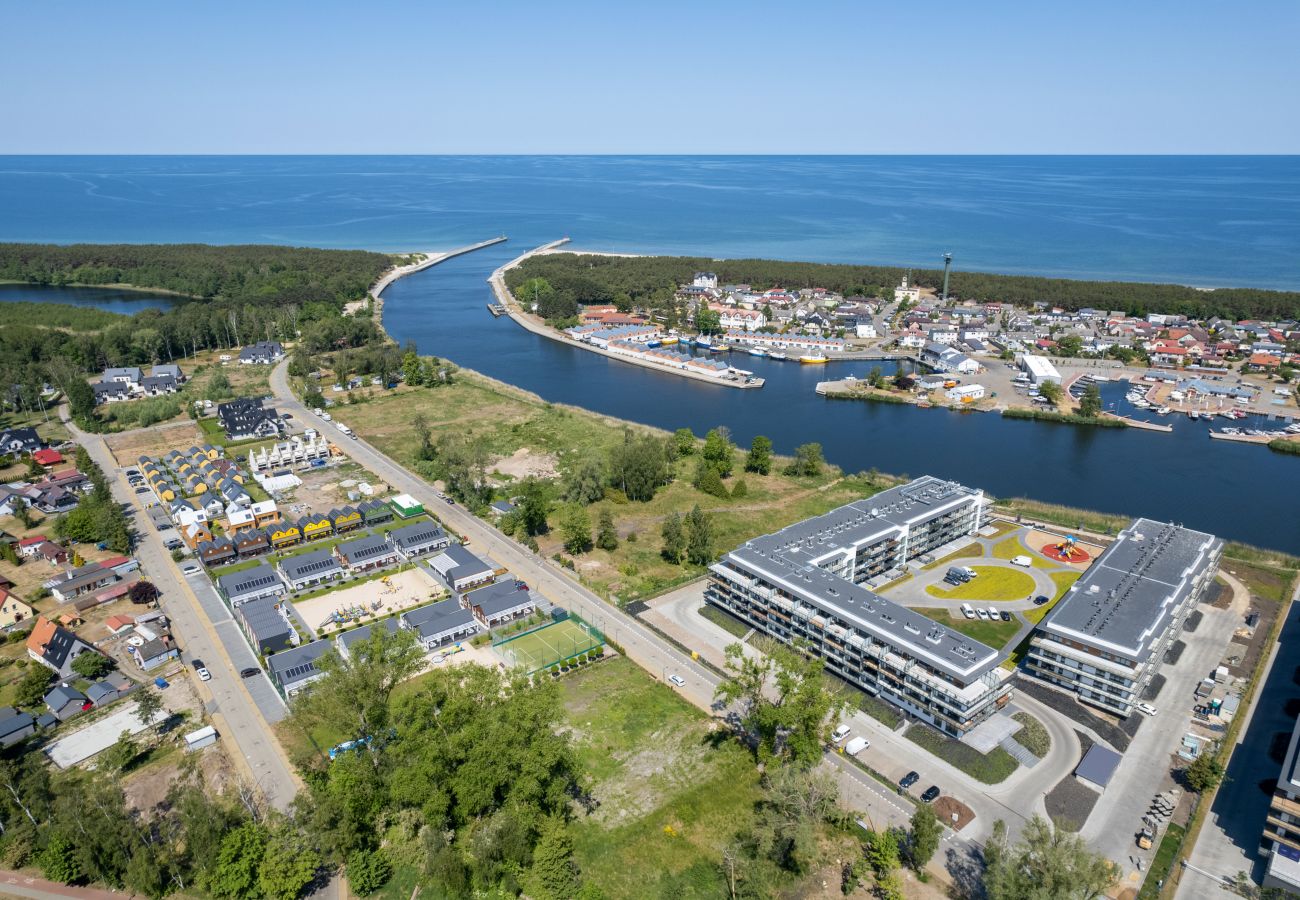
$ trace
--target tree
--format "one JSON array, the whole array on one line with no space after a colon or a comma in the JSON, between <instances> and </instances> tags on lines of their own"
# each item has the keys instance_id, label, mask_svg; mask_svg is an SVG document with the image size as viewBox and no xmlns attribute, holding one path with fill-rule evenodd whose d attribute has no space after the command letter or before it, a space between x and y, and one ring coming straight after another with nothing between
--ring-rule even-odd
<instances>
[{"instance_id":1,"label":"tree","mask_svg":"<svg viewBox=\"0 0 1300 900\"><path fill-rule=\"evenodd\" d=\"M930 805L918 805L911 819L908 843L908 854L912 867L918 871L923 870L938 849L943 829Z\"/></svg>"},{"instance_id":2,"label":"tree","mask_svg":"<svg viewBox=\"0 0 1300 900\"><path fill-rule=\"evenodd\" d=\"M778 767L766 773L763 783L764 791L757 810L750 840L757 854L770 860L785 870L801 874L810 871L819 863L820 827L836 816L838 791L834 780L829 774L802 767Z\"/></svg>"},{"instance_id":3,"label":"tree","mask_svg":"<svg viewBox=\"0 0 1300 900\"><path fill-rule=\"evenodd\" d=\"M661 439L649 434L635 435L629 430L624 432L624 442L612 449L610 455L610 483L622 491L632 501L647 502L653 498L658 488L671 481L669 446L665 445Z\"/></svg>"},{"instance_id":4,"label":"tree","mask_svg":"<svg viewBox=\"0 0 1300 900\"><path fill-rule=\"evenodd\" d=\"M89 421L93 419L96 402L94 391L86 381L79 378L70 381L65 387L70 412L73 418L82 421Z\"/></svg>"},{"instance_id":5,"label":"tree","mask_svg":"<svg viewBox=\"0 0 1300 900\"><path fill-rule=\"evenodd\" d=\"M605 469L600 460L589 456L583 458L569 471L564 490L564 497L567 501L587 505L595 502L603 497L607 480Z\"/></svg>"},{"instance_id":6,"label":"tree","mask_svg":"<svg viewBox=\"0 0 1300 900\"><path fill-rule=\"evenodd\" d=\"M712 543L712 516L703 512L697 503L684 519L684 526L687 561L693 565L704 566L712 562L714 554Z\"/></svg>"},{"instance_id":7,"label":"tree","mask_svg":"<svg viewBox=\"0 0 1300 900\"><path fill-rule=\"evenodd\" d=\"M533 851L532 865L526 879L529 894L542 900L567 900L574 897L578 888L578 871L573 856L573 844L564 820L558 816L547 818L542 824L538 841Z\"/></svg>"},{"instance_id":8,"label":"tree","mask_svg":"<svg viewBox=\"0 0 1300 900\"><path fill-rule=\"evenodd\" d=\"M48 690L53 673L43 665L38 664L29 665L19 681L15 690L14 701L18 706L27 707L32 707L42 702Z\"/></svg>"},{"instance_id":9,"label":"tree","mask_svg":"<svg viewBox=\"0 0 1300 900\"><path fill-rule=\"evenodd\" d=\"M665 559L675 564L681 563L686 551L686 538L681 515L673 511L666 517L661 528L662 544L661 552Z\"/></svg>"},{"instance_id":10,"label":"tree","mask_svg":"<svg viewBox=\"0 0 1300 900\"><path fill-rule=\"evenodd\" d=\"M725 498L730 494L722 481L717 469L705 459L699 459L697 463L692 485L698 490L713 496Z\"/></svg>"},{"instance_id":11,"label":"tree","mask_svg":"<svg viewBox=\"0 0 1300 900\"><path fill-rule=\"evenodd\" d=\"M1044 399L1054 406L1058 406L1063 396L1063 392L1060 384L1054 381L1046 381L1038 386L1039 392Z\"/></svg>"},{"instance_id":12,"label":"tree","mask_svg":"<svg viewBox=\"0 0 1300 900\"><path fill-rule=\"evenodd\" d=\"M986 846L985 891L990 900L1093 900L1105 894L1115 883L1114 867L1104 855L1093 853L1080 837L1055 827L1036 814L1027 824L1018 843L1008 845L1005 826L994 829L994 836Z\"/></svg>"},{"instance_id":13,"label":"tree","mask_svg":"<svg viewBox=\"0 0 1300 900\"><path fill-rule=\"evenodd\" d=\"M725 677L715 692L715 698L740 707L740 724L760 761L774 760L789 761L802 766L812 765L822 757L826 721L841 712L845 704L829 687L823 675L823 661L797 649L778 646L770 653L756 659L745 655L741 644L733 643L725 648ZM770 683L775 690L765 690Z\"/></svg>"},{"instance_id":14,"label":"tree","mask_svg":"<svg viewBox=\"0 0 1300 900\"><path fill-rule=\"evenodd\" d=\"M1095 382L1090 382L1085 389L1080 399L1079 406L1079 414L1090 418L1098 416L1102 409L1102 400L1099 387Z\"/></svg>"},{"instance_id":15,"label":"tree","mask_svg":"<svg viewBox=\"0 0 1300 900\"><path fill-rule=\"evenodd\" d=\"M214 871L207 887L214 896L234 900L250 900L261 896L258 886L258 873L268 845L268 835L264 826L252 822L248 822L231 831L222 839Z\"/></svg>"},{"instance_id":16,"label":"tree","mask_svg":"<svg viewBox=\"0 0 1300 900\"><path fill-rule=\"evenodd\" d=\"M547 517L550 509L550 503L547 487L536 479L530 478L524 482L518 508L519 519L528 535L533 536L546 533L548 529Z\"/></svg>"},{"instance_id":17,"label":"tree","mask_svg":"<svg viewBox=\"0 0 1300 900\"><path fill-rule=\"evenodd\" d=\"M151 582L146 580L141 580L133 583L128 590L128 596L132 602L141 605L145 605L153 603L159 596L159 591L155 585Z\"/></svg>"},{"instance_id":18,"label":"tree","mask_svg":"<svg viewBox=\"0 0 1300 900\"><path fill-rule=\"evenodd\" d=\"M140 721L146 725L152 724L163 708L161 700L157 692L147 687L139 691L136 696L137 714Z\"/></svg>"},{"instance_id":19,"label":"tree","mask_svg":"<svg viewBox=\"0 0 1300 900\"><path fill-rule=\"evenodd\" d=\"M376 892L392 877L392 864L382 849L376 850L357 850L348 857L346 873L349 887L356 893L362 896L367 896Z\"/></svg>"},{"instance_id":20,"label":"tree","mask_svg":"<svg viewBox=\"0 0 1300 900\"><path fill-rule=\"evenodd\" d=\"M211 401L223 400L234 395L233 389L228 377L222 371L217 371L208 382L204 390L204 399Z\"/></svg>"},{"instance_id":21,"label":"tree","mask_svg":"<svg viewBox=\"0 0 1300 900\"><path fill-rule=\"evenodd\" d=\"M695 312L695 325L700 334L714 335L722 332L720 312L702 306Z\"/></svg>"},{"instance_id":22,"label":"tree","mask_svg":"<svg viewBox=\"0 0 1300 900\"><path fill-rule=\"evenodd\" d=\"M302 834L285 826L274 833L267 844L258 871L258 884L262 896L274 900L295 900L312 881L321 864L320 856L305 840Z\"/></svg>"},{"instance_id":23,"label":"tree","mask_svg":"<svg viewBox=\"0 0 1300 900\"><path fill-rule=\"evenodd\" d=\"M821 474L824 464L823 450L820 444L813 442L796 447L794 459L786 470L786 474L803 477L814 477Z\"/></svg>"},{"instance_id":24,"label":"tree","mask_svg":"<svg viewBox=\"0 0 1300 900\"><path fill-rule=\"evenodd\" d=\"M1215 787L1221 780L1224 774L1224 768L1217 758L1217 751L1206 749L1184 770L1184 775L1187 785L1199 793L1203 793Z\"/></svg>"},{"instance_id":25,"label":"tree","mask_svg":"<svg viewBox=\"0 0 1300 900\"><path fill-rule=\"evenodd\" d=\"M401 368L404 382L409 386L420 386L423 382L424 369L417 353L412 349L406 351L403 356Z\"/></svg>"},{"instance_id":26,"label":"tree","mask_svg":"<svg viewBox=\"0 0 1300 900\"><path fill-rule=\"evenodd\" d=\"M60 831L50 835L43 850L39 856L38 861L43 874L49 880L67 884L81 880L84 876L83 870L78 858L76 842Z\"/></svg>"},{"instance_id":27,"label":"tree","mask_svg":"<svg viewBox=\"0 0 1300 900\"><path fill-rule=\"evenodd\" d=\"M1070 357L1077 357L1083 349L1083 339L1080 335L1074 334L1068 334L1063 336L1058 340L1056 350L1061 356Z\"/></svg>"},{"instance_id":28,"label":"tree","mask_svg":"<svg viewBox=\"0 0 1300 900\"><path fill-rule=\"evenodd\" d=\"M746 471L766 476L770 472L773 446L771 440L765 436L760 435L754 437L744 465Z\"/></svg>"},{"instance_id":29,"label":"tree","mask_svg":"<svg viewBox=\"0 0 1300 900\"><path fill-rule=\"evenodd\" d=\"M580 554L588 551L593 547L592 536L592 527L590 517L585 507L575 504L568 507L563 516L561 523L561 530L565 549L571 554Z\"/></svg>"},{"instance_id":30,"label":"tree","mask_svg":"<svg viewBox=\"0 0 1300 900\"><path fill-rule=\"evenodd\" d=\"M702 455L717 471L721 477L727 477L732 473L733 463L734 445L725 426L720 426L709 431L706 436Z\"/></svg>"},{"instance_id":31,"label":"tree","mask_svg":"<svg viewBox=\"0 0 1300 900\"><path fill-rule=\"evenodd\" d=\"M88 679L97 679L108 673L113 667L112 661L107 657L95 652L91 651L81 653L72 660L71 669L77 674Z\"/></svg>"},{"instance_id":32,"label":"tree","mask_svg":"<svg viewBox=\"0 0 1300 900\"><path fill-rule=\"evenodd\" d=\"M697 438L689 428L682 427L677 429L674 435L674 445L678 456L688 456L695 452Z\"/></svg>"},{"instance_id":33,"label":"tree","mask_svg":"<svg viewBox=\"0 0 1300 900\"><path fill-rule=\"evenodd\" d=\"M612 551L618 548L618 536L612 514L608 509L603 509L599 515L597 527L596 546L603 550Z\"/></svg>"},{"instance_id":34,"label":"tree","mask_svg":"<svg viewBox=\"0 0 1300 900\"><path fill-rule=\"evenodd\" d=\"M864 857L878 879L885 877L894 872L900 866L900 850L897 833L892 829L868 832L864 844Z\"/></svg>"},{"instance_id":35,"label":"tree","mask_svg":"<svg viewBox=\"0 0 1300 900\"><path fill-rule=\"evenodd\" d=\"M731 497L734 499L744 498L748 492L747 482L742 478L737 480L734 484L731 491Z\"/></svg>"},{"instance_id":36,"label":"tree","mask_svg":"<svg viewBox=\"0 0 1300 900\"><path fill-rule=\"evenodd\" d=\"M876 389L883 389L886 385L886 381L881 367L875 366L870 371L867 378L869 386Z\"/></svg>"},{"instance_id":37,"label":"tree","mask_svg":"<svg viewBox=\"0 0 1300 900\"><path fill-rule=\"evenodd\" d=\"M133 741L129 731L123 731L115 743L102 752L98 761L100 767L107 771L119 773L125 771L138 756L141 748Z\"/></svg>"}]
</instances>

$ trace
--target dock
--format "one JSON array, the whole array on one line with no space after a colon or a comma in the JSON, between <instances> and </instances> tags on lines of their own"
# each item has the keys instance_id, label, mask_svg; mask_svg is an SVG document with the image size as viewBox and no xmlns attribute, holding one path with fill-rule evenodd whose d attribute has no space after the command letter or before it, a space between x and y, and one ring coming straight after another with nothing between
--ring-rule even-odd
<instances>
[{"instance_id":1,"label":"dock","mask_svg":"<svg viewBox=\"0 0 1300 900\"><path fill-rule=\"evenodd\" d=\"M1266 445L1272 441L1281 437L1287 437L1283 434L1266 434L1260 435L1238 434L1228 434L1221 431L1215 431L1211 430L1209 433L1209 438L1214 439L1234 442Z\"/></svg>"},{"instance_id":2,"label":"dock","mask_svg":"<svg viewBox=\"0 0 1300 900\"><path fill-rule=\"evenodd\" d=\"M1172 426L1149 422L1128 417L1111 412L1107 412L1102 414L1108 418L1119 420L1124 422L1129 426L1136 429L1165 433L1170 433L1174 430Z\"/></svg>"},{"instance_id":3,"label":"dock","mask_svg":"<svg viewBox=\"0 0 1300 900\"><path fill-rule=\"evenodd\" d=\"M488 310L494 317L500 317L508 314L508 311L504 305L490 303L486 305Z\"/></svg>"}]
</instances>

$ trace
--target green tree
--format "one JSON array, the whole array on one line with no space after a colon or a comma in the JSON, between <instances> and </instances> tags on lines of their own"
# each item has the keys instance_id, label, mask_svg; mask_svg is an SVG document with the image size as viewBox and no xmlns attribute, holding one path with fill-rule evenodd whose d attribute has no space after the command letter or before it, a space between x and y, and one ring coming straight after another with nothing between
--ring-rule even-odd
<instances>
[{"instance_id":1,"label":"green tree","mask_svg":"<svg viewBox=\"0 0 1300 900\"><path fill-rule=\"evenodd\" d=\"M621 491L632 501L647 502L653 498L658 488L670 482L671 478L669 448L658 438L649 434L634 435L629 429L624 435L624 441L612 449L610 455L610 483Z\"/></svg>"},{"instance_id":2,"label":"green tree","mask_svg":"<svg viewBox=\"0 0 1300 900\"><path fill-rule=\"evenodd\" d=\"M569 472L565 482L564 499L570 502L588 505L603 498L607 477L606 471L599 459L588 456L578 461Z\"/></svg>"},{"instance_id":3,"label":"green tree","mask_svg":"<svg viewBox=\"0 0 1300 900\"><path fill-rule=\"evenodd\" d=\"M689 428L682 427L677 429L674 435L674 445L678 456L688 456L694 453L696 448L697 438Z\"/></svg>"},{"instance_id":4,"label":"green tree","mask_svg":"<svg viewBox=\"0 0 1300 900\"><path fill-rule=\"evenodd\" d=\"M886 381L881 367L875 366L870 371L867 378L869 386L876 389L883 389L886 385Z\"/></svg>"},{"instance_id":5,"label":"green tree","mask_svg":"<svg viewBox=\"0 0 1300 900\"><path fill-rule=\"evenodd\" d=\"M1079 414L1090 418L1098 416L1102 409L1102 400L1099 388L1096 383L1089 383L1082 395L1079 402Z\"/></svg>"},{"instance_id":6,"label":"green tree","mask_svg":"<svg viewBox=\"0 0 1300 900\"><path fill-rule=\"evenodd\" d=\"M662 544L661 552L665 559L675 564L681 564L686 552L686 536L681 516L676 512L672 512L665 518L661 528Z\"/></svg>"},{"instance_id":7,"label":"green tree","mask_svg":"<svg viewBox=\"0 0 1300 900\"><path fill-rule=\"evenodd\" d=\"M137 692L135 699L137 706L137 715L140 721L146 725L152 724L163 709L161 700L157 692L146 687Z\"/></svg>"},{"instance_id":8,"label":"green tree","mask_svg":"<svg viewBox=\"0 0 1300 900\"><path fill-rule=\"evenodd\" d=\"M771 467L773 446L771 440L765 436L760 435L753 438L744 466L746 471L762 475L769 474Z\"/></svg>"},{"instance_id":9,"label":"green tree","mask_svg":"<svg viewBox=\"0 0 1300 900\"><path fill-rule=\"evenodd\" d=\"M1052 381L1046 381L1038 386L1039 392L1043 398L1047 400L1052 406L1058 406L1063 396L1063 391L1059 383Z\"/></svg>"},{"instance_id":10,"label":"green tree","mask_svg":"<svg viewBox=\"0 0 1300 900\"><path fill-rule=\"evenodd\" d=\"M383 849L369 850L356 850L348 857L346 872L349 886L357 895L366 896L376 893L392 876L392 865Z\"/></svg>"},{"instance_id":11,"label":"green tree","mask_svg":"<svg viewBox=\"0 0 1300 900\"><path fill-rule=\"evenodd\" d=\"M258 871L258 884L262 896L271 900L296 900L312 881L321 864L320 856L297 831L285 827L276 831L267 843Z\"/></svg>"},{"instance_id":12,"label":"green tree","mask_svg":"<svg viewBox=\"0 0 1300 900\"><path fill-rule=\"evenodd\" d=\"M578 870L573 857L573 843L565 823L561 817L548 817L542 824L538 841L533 851L532 864L526 879L529 894L542 900L567 900L574 897L578 888Z\"/></svg>"},{"instance_id":13,"label":"green tree","mask_svg":"<svg viewBox=\"0 0 1300 900\"><path fill-rule=\"evenodd\" d=\"M56 831L49 836L45 847L37 859L44 877L52 881L69 884L79 881L84 877L84 872L78 857L77 843L61 831Z\"/></svg>"},{"instance_id":14,"label":"green tree","mask_svg":"<svg viewBox=\"0 0 1300 900\"><path fill-rule=\"evenodd\" d=\"M756 811L750 841L756 853L788 871L801 874L811 871L822 862L820 851L821 827L838 815L837 804L838 791L833 778L826 773L803 767L781 766L768 770L763 779L763 794Z\"/></svg>"},{"instance_id":15,"label":"green tree","mask_svg":"<svg viewBox=\"0 0 1300 900\"><path fill-rule=\"evenodd\" d=\"M618 548L618 536L612 514L608 509L603 509L599 515L597 527L596 546L603 550L612 551Z\"/></svg>"},{"instance_id":16,"label":"green tree","mask_svg":"<svg viewBox=\"0 0 1300 900\"><path fill-rule=\"evenodd\" d=\"M550 509L549 489L535 478L529 478L523 483L520 499L517 507L520 521L528 535L537 535L546 533L549 527L547 519Z\"/></svg>"},{"instance_id":17,"label":"green tree","mask_svg":"<svg viewBox=\"0 0 1300 900\"><path fill-rule=\"evenodd\" d=\"M734 499L740 499L747 496L748 490L746 481L742 478L737 480L734 484L731 491L731 497Z\"/></svg>"},{"instance_id":18,"label":"green tree","mask_svg":"<svg viewBox=\"0 0 1300 900\"><path fill-rule=\"evenodd\" d=\"M96 403L94 391L87 382L78 378L71 381L65 386L65 390L71 415L76 420L86 422L93 420Z\"/></svg>"},{"instance_id":19,"label":"green tree","mask_svg":"<svg viewBox=\"0 0 1300 900\"><path fill-rule=\"evenodd\" d=\"M97 679L108 673L113 667L113 663L109 658L98 653L92 651L82 653L73 659L71 667L74 672L88 679Z\"/></svg>"},{"instance_id":20,"label":"green tree","mask_svg":"<svg viewBox=\"0 0 1300 900\"><path fill-rule=\"evenodd\" d=\"M821 474L824 464L823 450L820 444L815 442L801 445L796 448L794 458L786 470L786 474L802 477L814 477Z\"/></svg>"},{"instance_id":21,"label":"green tree","mask_svg":"<svg viewBox=\"0 0 1300 900\"><path fill-rule=\"evenodd\" d=\"M204 390L204 399L214 402L228 398L234 395L231 383L224 372L217 371L209 380Z\"/></svg>"},{"instance_id":22,"label":"green tree","mask_svg":"<svg viewBox=\"0 0 1300 900\"><path fill-rule=\"evenodd\" d=\"M1076 835L1054 827L1036 814L1027 824L1018 843L1008 844L1005 825L996 822L993 836L985 848L986 866L984 877L984 887L989 900L1093 900L1105 894L1116 883L1112 863L1103 855L1092 852L1084 841Z\"/></svg>"},{"instance_id":23,"label":"green tree","mask_svg":"<svg viewBox=\"0 0 1300 900\"><path fill-rule=\"evenodd\" d=\"M413 348L404 352L401 368L404 382L409 386L415 387L422 385L424 381L424 370L420 358Z\"/></svg>"},{"instance_id":24,"label":"green tree","mask_svg":"<svg viewBox=\"0 0 1300 900\"><path fill-rule=\"evenodd\" d=\"M733 466L734 445L725 426L720 426L709 431L706 436L702 455L717 471L720 476L725 478L731 474Z\"/></svg>"},{"instance_id":25,"label":"green tree","mask_svg":"<svg viewBox=\"0 0 1300 900\"><path fill-rule=\"evenodd\" d=\"M102 752L99 759L100 764L106 771L119 772L125 771L139 755L141 749L132 739L129 731L123 731L115 743Z\"/></svg>"},{"instance_id":26,"label":"green tree","mask_svg":"<svg viewBox=\"0 0 1300 900\"><path fill-rule=\"evenodd\" d=\"M573 504L566 509L561 522L561 532L566 550L571 554L580 554L589 551L593 545L591 520L586 508L580 505Z\"/></svg>"},{"instance_id":27,"label":"green tree","mask_svg":"<svg viewBox=\"0 0 1300 900\"><path fill-rule=\"evenodd\" d=\"M19 707L33 707L42 702L49 688L53 673L41 663L29 665L15 688L14 701Z\"/></svg>"},{"instance_id":28,"label":"green tree","mask_svg":"<svg viewBox=\"0 0 1300 900\"><path fill-rule=\"evenodd\" d=\"M923 870L937 850L942 834L942 828L931 806L923 804L917 806L911 818L908 845L908 854L912 867L918 871Z\"/></svg>"},{"instance_id":29,"label":"green tree","mask_svg":"<svg viewBox=\"0 0 1300 900\"><path fill-rule=\"evenodd\" d=\"M159 596L159 590L152 582L145 580L140 580L131 584L128 590L128 596L132 602L141 605L152 604Z\"/></svg>"},{"instance_id":30,"label":"green tree","mask_svg":"<svg viewBox=\"0 0 1300 900\"><path fill-rule=\"evenodd\" d=\"M1224 768L1217 758L1217 751L1206 749L1184 770L1184 775L1187 785L1199 793L1203 793L1218 785L1224 774Z\"/></svg>"},{"instance_id":31,"label":"green tree","mask_svg":"<svg viewBox=\"0 0 1300 900\"><path fill-rule=\"evenodd\" d=\"M715 335L721 333L722 329L719 312L702 306L695 312L695 325L699 333L706 335Z\"/></svg>"},{"instance_id":32,"label":"green tree","mask_svg":"<svg viewBox=\"0 0 1300 900\"><path fill-rule=\"evenodd\" d=\"M878 879L882 878L894 872L900 866L900 850L897 833L891 829L880 831L871 831L867 833L863 849L865 858Z\"/></svg>"},{"instance_id":33,"label":"green tree","mask_svg":"<svg viewBox=\"0 0 1300 900\"><path fill-rule=\"evenodd\" d=\"M693 565L704 566L712 563L714 554L712 516L702 511L697 503L686 516L683 525L685 536L685 549L687 561Z\"/></svg>"},{"instance_id":34,"label":"green tree","mask_svg":"<svg viewBox=\"0 0 1300 900\"><path fill-rule=\"evenodd\" d=\"M1061 356L1070 357L1077 357L1081 353L1083 346L1083 339L1080 335L1074 334L1068 334L1063 336L1058 340L1056 350Z\"/></svg>"},{"instance_id":35,"label":"green tree","mask_svg":"<svg viewBox=\"0 0 1300 900\"><path fill-rule=\"evenodd\" d=\"M258 884L258 875L266 851L269 838L265 826L248 822L227 833L221 842L215 868L208 884L209 891L216 897L232 900L250 900L262 896Z\"/></svg>"},{"instance_id":36,"label":"green tree","mask_svg":"<svg viewBox=\"0 0 1300 900\"><path fill-rule=\"evenodd\" d=\"M697 490L718 497L724 498L729 496L728 490L723 483L716 467L703 458L697 461L695 474L692 483Z\"/></svg>"}]
</instances>

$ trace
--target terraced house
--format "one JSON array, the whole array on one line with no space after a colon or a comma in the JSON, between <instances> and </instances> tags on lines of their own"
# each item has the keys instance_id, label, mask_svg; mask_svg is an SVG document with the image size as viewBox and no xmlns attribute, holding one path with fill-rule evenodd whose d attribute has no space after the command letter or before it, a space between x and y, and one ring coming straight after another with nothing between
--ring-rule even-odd
<instances>
[{"instance_id":1,"label":"terraced house","mask_svg":"<svg viewBox=\"0 0 1300 900\"><path fill-rule=\"evenodd\" d=\"M780 641L802 644L825 659L827 670L956 737L967 733L1010 699L1012 673L1000 667L1001 653L880 596L865 585L887 580L909 561L981 528L986 502L981 491L931 477L924 477L745 543L713 565L705 599Z\"/></svg>"}]
</instances>

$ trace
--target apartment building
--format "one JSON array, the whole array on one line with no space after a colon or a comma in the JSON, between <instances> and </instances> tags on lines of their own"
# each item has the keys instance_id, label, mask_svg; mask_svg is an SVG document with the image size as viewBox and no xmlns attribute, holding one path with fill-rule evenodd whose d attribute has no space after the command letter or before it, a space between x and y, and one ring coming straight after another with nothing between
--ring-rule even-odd
<instances>
[{"instance_id":1,"label":"apartment building","mask_svg":"<svg viewBox=\"0 0 1300 900\"><path fill-rule=\"evenodd\" d=\"M1133 521L1092 565L1050 612L1035 632L1025 663L1026 672L1077 695L1078 699L1123 717L1131 714L1191 612L1215 576L1224 543L1213 535L1142 518Z\"/></svg>"},{"instance_id":2,"label":"apartment building","mask_svg":"<svg viewBox=\"0 0 1300 900\"><path fill-rule=\"evenodd\" d=\"M982 527L986 503L982 491L928 476L745 543L713 565L705 599L780 641L802 644L825 660L827 670L869 693L887 701L950 735L962 736L1010 700L1012 673L1000 667L1001 653L876 594L865 585L886 578L913 560Z\"/></svg>"}]
</instances>

